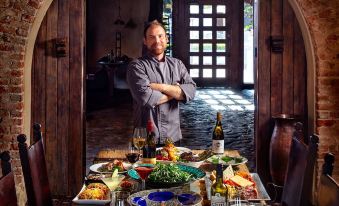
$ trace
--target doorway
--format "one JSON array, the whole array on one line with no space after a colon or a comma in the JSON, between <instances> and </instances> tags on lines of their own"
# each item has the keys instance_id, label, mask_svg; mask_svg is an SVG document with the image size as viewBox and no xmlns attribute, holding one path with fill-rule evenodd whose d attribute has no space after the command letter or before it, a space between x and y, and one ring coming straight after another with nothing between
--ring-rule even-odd
<instances>
[{"instance_id":1,"label":"doorway","mask_svg":"<svg viewBox=\"0 0 339 206\"><path fill-rule=\"evenodd\" d=\"M269 36L270 36L270 32L267 28L269 27L270 21L266 22L262 22L262 30L260 30L264 32L260 38L261 40L259 47L262 49L260 54L261 60L261 65L262 67L259 73L260 75L257 84L258 92L260 89L261 94L257 94L254 96L260 96L260 100L257 101L257 105L261 107L256 112L258 115L257 119L261 120L255 123L260 126L256 127L257 136L261 136L261 145L262 149L260 154L257 156L265 163L265 155L266 153L265 148L267 148L267 144L270 131L269 130L271 122L270 123L271 107L271 99L276 101L278 95L274 94L272 95L269 90L271 89L271 81L273 84L277 80L277 76L273 77L269 76L275 72L270 70L271 62L270 60L268 65L264 63L268 60L272 58L270 55L270 48L267 48L266 41ZM81 115L79 115L80 120L72 119L72 122L81 123L75 129L77 130L70 133L74 137L68 137L55 136L55 138L62 140L68 141L70 140L76 142L75 146L81 150L81 141L77 142L73 140L76 136L78 141L82 138L82 128L81 124L82 122ZM298 93L306 92L306 89L298 88L296 86L293 94L298 97L299 97L299 101L293 105L295 109L294 112L297 113L299 108L305 108L305 104L301 95L298 95ZM270 16L271 13L267 14L267 11L270 11L271 8L269 4L263 4L261 10L265 13L260 15L266 16L264 15ZM298 83L302 83L302 81L298 81L297 76L306 76L301 72L294 76L293 82ZM299 36L295 37L294 36L295 42L303 43L301 35L299 30ZM261 164L257 166L262 170L266 170L268 164ZM39 97L39 91L32 90L32 97L35 95ZM82 158L77 158L82 155L74 152L75 159L78 160ZM43 118L50 119L54 119L54 116L46 116ZM81 109L78 105L83 105L81 101L80 104L74 104L76 108ZM277 100L282 102L286 101L283 97ZM57 163L58 168L63 168L61 163ZM70 171L73 172L69 174L75 174L75 170L73 171L74 167L72 167ZM81 94L79 98L72 98L77 99L82 101L82 97ZM294 59L303 60L299 56ZM51 64L50 69L53 69L54 64ZM46 135L46 137L54 141L55 140ZM80 64L74 68L81 68ZM78 184L81 180L78 181L72 184ZM78 36L74 34L68 34L71 36ZM36 101L43 100L40 98L37 98ZM293 19L295 25L297 23L295 19ZM82 81L77 79L73 82ZM44 53L41 53L40 56L44 56ZM277 110L275 107L273 111L276 112ZM272 53L272 57L277 54ZM274 88L275 89L279 88L276 85ZM75 151L74 147L69 147ZM37 60L39 59L39 56L36 56ZM81 169L81 166L75 168ZM260 171L261 173L265 173L265 171ZM309 43L308 46L310 45L310 41L306 41ZM74 74L74 77L79 77L78 76ZM74 87L72 87L72 91L74 91ZM301 112L307 113L307 111L303 111ZM41 60L35 62L42 62ZM76 42L73 44L78 45ZM72 31L76 33L78 31ZM303 66L298 68L304 68ZM61 105L67 105L66 103ZM33 113L34 111L33 107L32 109ZM66 148L66 152L69 150ZM82 112L80 110L79 114ZM72 164L70 162L70 167ZM286 3L283 4L288 4L288 2ZM81 53L81 50L78 51ZM68 163L68 160L65 161ZM33 65L33 67L37 65ZM275 91L271 92L274 93ZM298 27L298 25L295 26Z\"/></svg>"},{"instance_id":2,"label":"doorway","mask_svg":"<svg viewBox=\"0 0 339 206\"><path fill-rule=\"evenodd\" d=\"M243 35L238 34L243 34L244 16L244 1L225 1L217 0L199 1L185 0L183 1L173 1L173 27L178 29L173 29L173 55L184 62L191 76L199 87L224 87L241 88L243 85Z\"/></svg>"}]
</instances>

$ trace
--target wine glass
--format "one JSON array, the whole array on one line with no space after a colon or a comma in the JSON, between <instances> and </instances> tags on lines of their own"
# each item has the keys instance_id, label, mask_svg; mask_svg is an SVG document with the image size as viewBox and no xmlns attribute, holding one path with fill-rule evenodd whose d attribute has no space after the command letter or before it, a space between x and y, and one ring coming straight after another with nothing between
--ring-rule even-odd
<instances>
[{"instance_id":1,"label":"wine glass","mask_svg":"<svg viewBox=\"0 0 339 206\"><path fill-rule=\"evenodd\" d=\"M135 147L139 150L139 154L141 155L141 150L144 146L146 141L147 131L146 133L146 128L141 127L137 127L134 129L133 136L133 143Z\"/></svg>"},{"instance_id":2,"label":"wine glass","mask_svg":"<svg viewBox=\"0 0 339 206\"><path fill-rule=\"evenodd\" d=\"M132 165L133 167L134 163L135 163L139 160L140 154L133 145L134 144L129 144L129 149L127 154L126 152L126 157L128 160Z\"/></svg>"},{"instance_id":3,"label":"wine glass","mask_svg":"<svg viewBox=\"0 0 339 206\"><path fill-rule=\"evenodd\" d=\"M133 167L135 171L137 171L138 174L142 181L141 190L145 190L146 189L145 184L145 182L149 175L153 170L154 169L154 165L152 164L134 164L134 167Z\"/></svg>"}]
</instances>

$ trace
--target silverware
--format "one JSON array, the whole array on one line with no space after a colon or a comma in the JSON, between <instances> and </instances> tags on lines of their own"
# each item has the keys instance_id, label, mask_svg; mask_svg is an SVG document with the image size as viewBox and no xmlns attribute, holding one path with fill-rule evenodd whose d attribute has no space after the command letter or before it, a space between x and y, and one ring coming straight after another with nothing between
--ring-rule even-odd
<instances>
[{"instance_id":1,"label":"silverware","mask_svg":"<svg viewBox=\"0 0 339 206\"><path fill-rule=\"evenodd\" d=\"M235 200L235 205L237 206L241 206L241 201L239 197L238 196Z\"/></svg>"}]
</instances>

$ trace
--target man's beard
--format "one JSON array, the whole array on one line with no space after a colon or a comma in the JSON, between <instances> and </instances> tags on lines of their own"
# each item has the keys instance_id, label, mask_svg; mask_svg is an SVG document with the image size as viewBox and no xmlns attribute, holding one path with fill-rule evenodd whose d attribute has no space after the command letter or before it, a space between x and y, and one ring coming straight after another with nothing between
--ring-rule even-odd
<instances>
[{"instance_id":1,"label":"man's beard","mask_svg":"<svg viewBox=\"0 0 339 206\"><path fill-rule=\"evenodd\" d=\"M166 46L165 48L162 44L160 48L159 49L158 45L152 45L152 46L147 49L151 52L149 53L152 53L154 55L159 55L163 53L164 53L164 52L166 48Z\"/></svg>"}]
</instances>

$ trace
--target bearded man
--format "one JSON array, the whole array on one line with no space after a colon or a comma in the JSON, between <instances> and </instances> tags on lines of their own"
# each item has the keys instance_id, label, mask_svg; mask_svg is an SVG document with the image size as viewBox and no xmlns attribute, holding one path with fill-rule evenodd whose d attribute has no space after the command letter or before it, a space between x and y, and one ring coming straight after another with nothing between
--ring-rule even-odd
<instances>
[{"instance_id":1,"label":"bearded man","mask_svg":"<svg viewBox=\"0 0 339 206\"><path fill-rule=\"evenodd\" d=\"M146 55L131 62L128 67L127 72L127 81L134 101L133 105L134 113L134 127L146 127L147 121L151 120L153 123L154 132L156 136L158 144L163 144L166 138L171 138L173 142L178 142L182 137L180 127L179 106L179 102L187 103L194 98L196 89L196 84L189 75L185 66L179 59L165 56L165 52L168 41L164 26L156 20L147 24L144 30L144 44L147 48L147 53Z\"/></svg>"}]
</instances>

